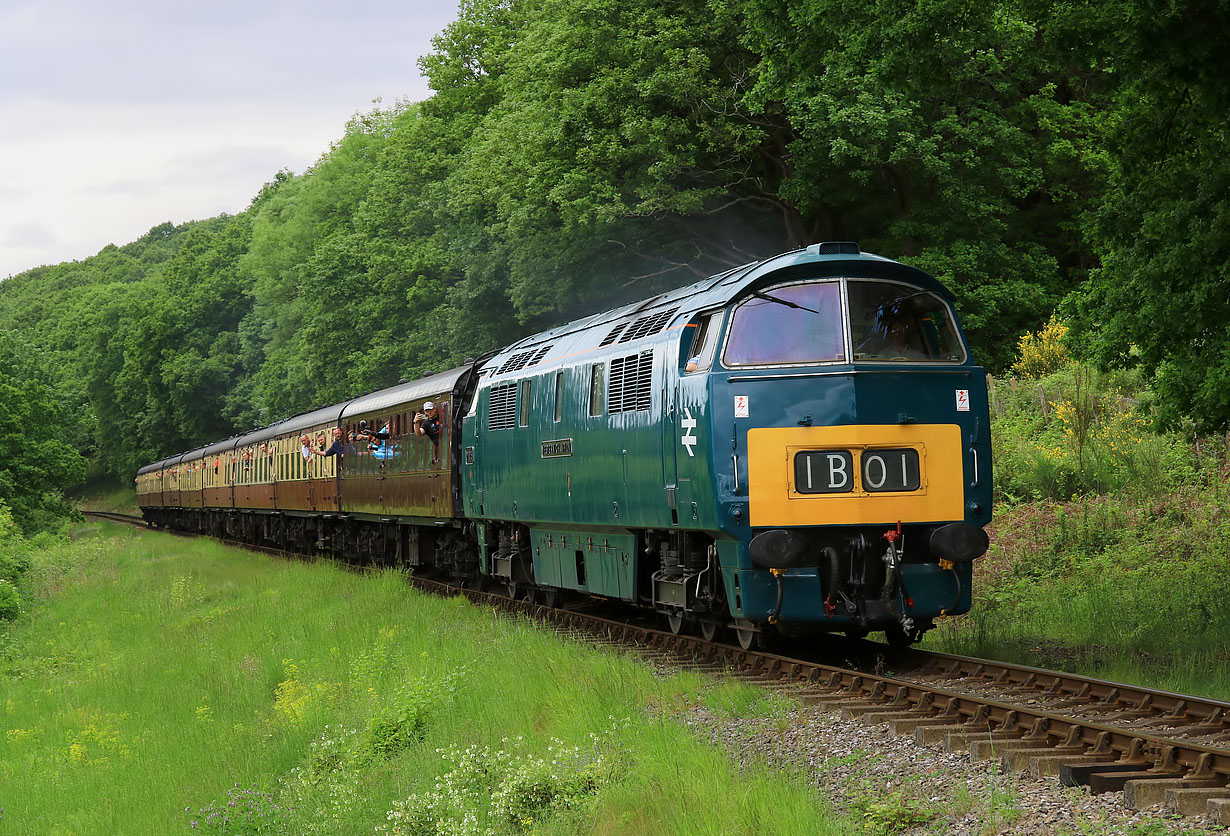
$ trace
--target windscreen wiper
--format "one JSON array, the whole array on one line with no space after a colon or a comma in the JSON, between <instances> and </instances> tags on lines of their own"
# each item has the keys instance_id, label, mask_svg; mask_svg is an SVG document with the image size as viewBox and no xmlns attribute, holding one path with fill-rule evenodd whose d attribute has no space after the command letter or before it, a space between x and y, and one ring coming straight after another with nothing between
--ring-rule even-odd
<instances>
[{"instance_id":1,"label":"windscreen wiper","mask_svg":"<svg viewBox=\"0 0 1230 836\"><path fill-rule=\"evenodd\" d=\"M932 291L924 290L898 297L890 302L883 303L876 308L877 313L888 310L898 310L901 303L920 296L930 294Z\"/></svg>"},{"instance_id":2,"label":"windscreen wiper","mask_svg":"<svg viewBox=\"0 0 1230 836\"><path fill-rule=\"evenodd\" d=\"M819 315L821 312L768 294L760 291L753 291L752 295L756 297L792 308L814 313Z\"/></svg>"}]
</instances>

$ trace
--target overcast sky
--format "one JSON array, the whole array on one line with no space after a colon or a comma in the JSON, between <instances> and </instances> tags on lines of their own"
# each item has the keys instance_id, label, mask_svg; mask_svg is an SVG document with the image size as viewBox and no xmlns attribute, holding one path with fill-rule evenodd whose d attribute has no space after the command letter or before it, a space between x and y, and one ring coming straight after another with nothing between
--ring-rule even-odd
<instances>
[{"instance_id":1,"label":"overcast sky","mask_svg":"<svg viewBox=\"0 0 1230 836\"><path fill-rule=\"evenodd\" d=\"M299 174L339 139L351 114L372 109L372 99L421 101L429 92L416 60L431 49L430 39L456 17L457 0L370 0L354 3L290 0L0 0L0 279L39 265L86 258L110 243L127 244L165 220L176 223L243 211L263 184L283 167Z\"/></svg>"}]
</instances>

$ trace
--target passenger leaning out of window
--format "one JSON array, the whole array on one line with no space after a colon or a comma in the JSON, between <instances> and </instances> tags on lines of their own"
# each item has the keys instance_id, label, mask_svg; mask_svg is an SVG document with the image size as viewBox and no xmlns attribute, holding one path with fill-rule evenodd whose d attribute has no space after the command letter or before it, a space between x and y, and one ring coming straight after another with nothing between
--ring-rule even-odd
<instances>
[{"instance_id":1,"label":"passenger leaning out of window","mask_svg":"<svg viewBox=\"0 0 1230 836\"><path fill-rule=\"evenodd\" d=\"M415 434L428 437L432 441L433 451L432 464L439 464L440 460L439 449L439 439L443 425L443 420L436 405L430 401L426 401L423 406L423 410L415 414L413 425Z\"/></svg>"},{"instance_id":2,"label":"passenger leaning out of window","mask_svg":"<svg viewBox=\"0 0 1230 836\"><path fill-rule=\"evenodd\" d=\"M325 457L332 456L344 456L343 433L341 427L335 427L332 431L333 443L325 450L323 439L319 444L317 454Z\"/></svg>"},{"instance_id":3,"label":"passenger leaning out of window","mask_svg":"<svg viewBox=\"0 0 1230 836\"><path fill-rule=\"evenodd\" d=\"M311 459L315 451L312 449L310 437L306 434L300 435L301 454L305 462Z\"/></svg>"},{"instance_id":4,"label":"passenger leaning out of window","mask_svg":"<svg viewBox=\"0 0 1230 836\"><path fill-rule=\"evenodd\" d=\"M384 460L392 457L393 453L388 444L390 436L390 428L388 422L378 423L378 430L361 432L368 440L368 448L374 458Z\"/></svg>"}]
</instances>

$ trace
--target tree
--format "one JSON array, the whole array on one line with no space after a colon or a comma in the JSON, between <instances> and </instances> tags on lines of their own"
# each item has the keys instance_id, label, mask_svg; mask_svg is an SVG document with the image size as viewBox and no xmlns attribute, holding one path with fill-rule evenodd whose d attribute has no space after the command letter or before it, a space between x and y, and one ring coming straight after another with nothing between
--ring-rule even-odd
<instances>
[{"instance_id":1,"label":"tree","mask_svg":"<svg viewBox=\"0 0 1230 836\"><path fill-rule=\"evenodd\" d=\"M783 119L789 126L783 153L790 165L779 192L793 200L807 228L822 230L822 237L855 237L868 249L899 258L936 275L956 292L964 322L983 360L995 368L1010 362L1016 335L1037 328L1065 293L1084 278L1091 259L1079 235L1079 219L1098 193L1097 169L1090 170L1088 111L1074 91L1079 72L1044 24L1047 7L1034 8L1009 0L978 4L949 0L921 4L908 0L751 0L730 5L744 14L745 44L762 56L748 98L766 118Z\"/></svg>"},{"instance_id":2,"label":"tree","mask_svg":"<svg viewBox=\"0 0 1230 836\"><path fill-rule=\"evenodd\" d=\"M1225 46L1225 33L1230 30L1230 6L1223 0L1146 0L1112 10L1091 25L1113 25L1116 37L1105 42L1118 76L1107 141L1114 162L1112 184L1090 230L1103 263L1087 287L1072 296L1067 306L1080 347L1104 366L1140 364L1155 376L1161 414L1171 425L1189 417L1200 430L1223 429L1230 424L1230 129L1226 126L1230 105L1230 53Z\"/></svg>"},{"instance_id":3,"label":"tree","mask_svg":"<svg viewBox=\"0 0 1230 836\"><path fill-rule=\"evenodd\" d=\"M61 524L70 511L63 498L63 490L80 483L85 477L86 461L73 447L64 422L63 396L53 386L54 377L27 343L9 331L0 331L0 501L10 509L14 519L25 534L52 529Z\"/></svg>"},{"instance_id":4,"label":"tree","mask_svg":"<svg viewBox=\"0 0 1230 836\"><path fill-rule=\"evenodd\" d=\"M442 101L431 104L431 112L453 117L465 110L483 113L450 181L450 197L459 215L479 218L485 232L469 239L504 253L509 297L521 322L550 321L687 282L800 242L790 209L775 191L781 175L773 156L771 131L752 117L740 97L754 56L742 49L729 19L716 19L700 0L666 8L651 0L553 0L540 4L499 3L513 36L479 25L494 19L489 13L476 22L463 15L455 25L468 36L437 40L442 52L425 65ZM477 52L484 72L467 74L456 70Z\"/></svg>"}]
</instances>

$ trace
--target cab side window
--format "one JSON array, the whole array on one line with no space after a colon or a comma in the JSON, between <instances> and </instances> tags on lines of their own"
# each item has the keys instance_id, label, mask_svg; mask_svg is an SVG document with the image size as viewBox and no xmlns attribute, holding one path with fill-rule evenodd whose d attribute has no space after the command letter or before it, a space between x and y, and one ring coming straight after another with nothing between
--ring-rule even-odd
<instances>
[{"instance_id":1,"label":"cab side window","mask_svg":"<svg viewBox=\"0 0 1230 836\"><path fill-rule=\"evenodd\" d=\"M589 413L591 417L603 415L604 385L604 364L596 363L591 366L590 394L589 401Z\"/></svg>"},{"instance_id":2,"label":"cab side window","mask_svg":"<svg viewBox=\"0 0 1230 836\"><path fill-rule=\"evenodd\" d=\"M694 328L687 329L692 332L692 341L686 352L684 371L688 373L708 370L711 366L717 339L717 334L721 320L719 311L701 315Z\"/></svg>"}]
</instances>

